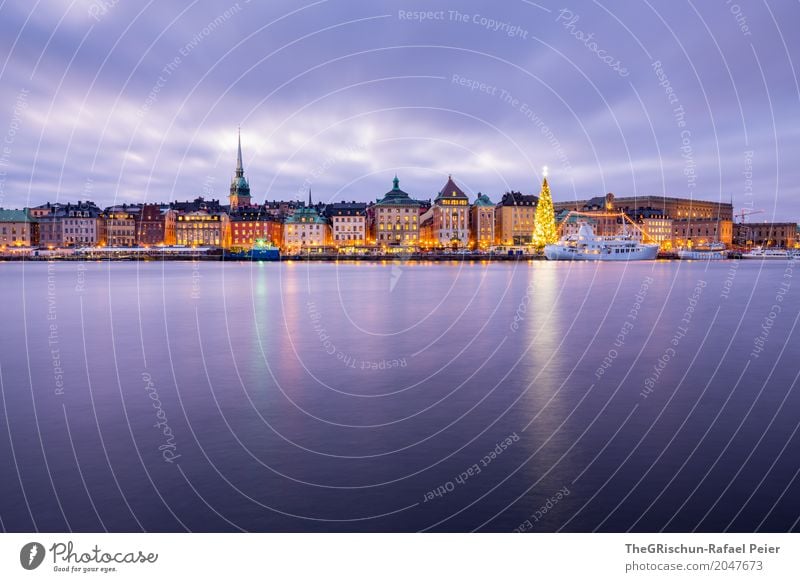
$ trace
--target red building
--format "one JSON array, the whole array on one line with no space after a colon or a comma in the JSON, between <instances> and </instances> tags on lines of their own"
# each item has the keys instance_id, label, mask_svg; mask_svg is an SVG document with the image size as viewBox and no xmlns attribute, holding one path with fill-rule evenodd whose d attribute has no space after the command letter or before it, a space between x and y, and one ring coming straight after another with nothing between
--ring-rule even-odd
<instances>
[{"instance_id":1,"label":"red building","mask_svg":"<svg viewBox=\"0 0 800 582\"><path fill-rule=\"evenodd\" d=\"M165 243L165 212L162 212L161 206L157 204L144 204L136 217L136 226L137 244L143 246L157 245Z\"/></svg>"},{"instance_id":2,"label":"red building","mask_svg":"<svg viewBox=\"0 0 800 582\"><path fill-rule=\"evenodd\" d=\"M259 208L245 209L240 208L237 212L230 214L231 248L249 249L259 245L267 245L280 246L282 241L282 224L276 217Z\"/></svg>"}]
</instances>

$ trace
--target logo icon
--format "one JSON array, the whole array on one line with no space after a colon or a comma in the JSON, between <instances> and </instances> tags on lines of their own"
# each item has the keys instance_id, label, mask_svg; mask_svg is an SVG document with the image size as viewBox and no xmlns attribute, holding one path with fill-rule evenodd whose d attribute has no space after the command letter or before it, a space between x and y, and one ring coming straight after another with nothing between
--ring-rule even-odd
<instances>
[{"instance_id":1,"label":"logo icon","mask_svg":"<svg viewBox=\"0 0 800 582\"><path fill-rule=\"evenodd\" d=\"M37 542L30 542L23 546L20 552L20 562L23 568L27 570L33 570L40 566L45 557L45 549L43 545Z\"/></svg>"}]
</instances>

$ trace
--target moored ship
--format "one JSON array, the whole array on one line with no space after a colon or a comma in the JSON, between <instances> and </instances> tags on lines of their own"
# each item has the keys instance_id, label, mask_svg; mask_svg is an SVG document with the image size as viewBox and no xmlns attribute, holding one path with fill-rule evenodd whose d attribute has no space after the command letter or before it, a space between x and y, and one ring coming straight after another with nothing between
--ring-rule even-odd
<instances>
[{"instance_id":1,"label":"moored ship","mask_svg":"<svg viewBox=\"0 0 800 582\"><path fill-rule=\"evenodd\" d=\"M798 251L792 249L772 248L765 249L761 247L756 247L750 251L741 255L743 259L776 260L786 260L800 257Z\"/></svg>"},{"instance_id":2,"label":"moored ship","mask_svg":"<svg viewBox=\"0 0 800 582\"><path fill-rule=\"evenodd\" d=\"M589 224L582 223L577 234L564 237L557 243L545 246L544 253L548 260L589 260L612 261L650 260L657 258L659 244L642 243L627 234L612 236L597 236Z\"/></svg>"},{"instance_id":3,"label":"moored ship","mask_svg":"<svg viewBox=\"0 0 800 582\"><path fill-rule=\"evenodd\" d=\"M710 244L698 246L693 248L686 248L678 250L677 254L679 259L688 260L721 260L727 258L727 251L724 243L710 243Z\"/></svg>"}]
</instances>

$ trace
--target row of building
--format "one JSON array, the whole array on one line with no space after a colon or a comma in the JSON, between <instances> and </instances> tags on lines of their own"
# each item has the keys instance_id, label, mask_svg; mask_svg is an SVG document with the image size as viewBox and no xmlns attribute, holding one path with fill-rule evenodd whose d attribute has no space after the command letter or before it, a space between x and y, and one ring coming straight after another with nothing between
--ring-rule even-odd
<instances>
[{"instance_id":1,"label":"row of building","mask_svg":"<svg viewBox=\"0 0 800 582\"><path fill-rule=\"evenodd\" d=\"M124 204L101 209L91 201L46 204L24 210L0 210L0 247L37 247L44 248L165 246L212 247L241 250L265 245L281 247L287 253L333 250L351 252L369 249L388 251L444 248L481 249L531 245L539 196L513 192L504 193L496 203L480 192L472 202L451 177L434 197L419 200L401 189L396 175L391 189L373 202L313 203L309 192L308 201L272 201L254 205L243 167L241 142L239 138L236 168L230 187L228 205L202 198L184 202ZM730 246L794 247L799 243L797 223L734 223L733 204L658 196L616 198L611 194L585 200L553 203L555 218L561 234L577 232L580 222L589 222L600 235L615 235L624 230L643 240L659 242L665 250L720 241Z\"/></svg>"}]
</instances>

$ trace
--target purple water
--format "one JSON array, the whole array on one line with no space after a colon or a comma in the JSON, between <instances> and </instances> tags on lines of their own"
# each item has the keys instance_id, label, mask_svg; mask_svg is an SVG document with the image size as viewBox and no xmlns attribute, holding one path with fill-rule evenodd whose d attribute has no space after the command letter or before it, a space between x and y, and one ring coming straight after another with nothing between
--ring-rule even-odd
<instances>
[{"instance_id":1,"label":"purple water","mask_svg":"<svg viewBox=\"0 0 800 582\"><path fill-rule=\"evenodd\" d=\"M692 262L592 263L303 263L275 264L197 263L0 263L0 300L3 328L0 338L0 524L5 531L472 531L755 531L797 530L800 513L798 410L800 284L793 264L725 261L706 264Z\"/></svg>"}]
</instances>

